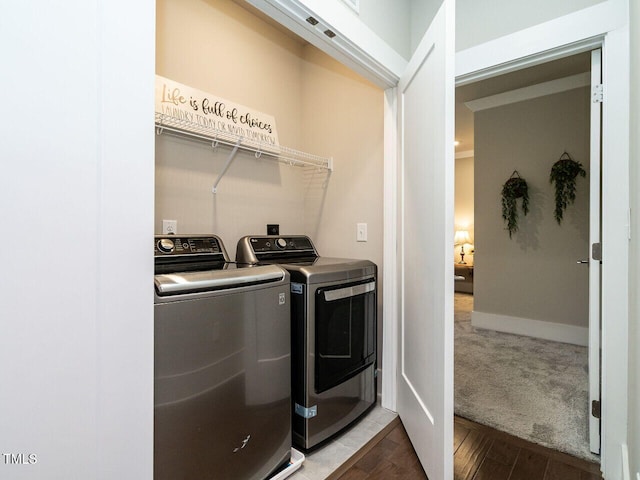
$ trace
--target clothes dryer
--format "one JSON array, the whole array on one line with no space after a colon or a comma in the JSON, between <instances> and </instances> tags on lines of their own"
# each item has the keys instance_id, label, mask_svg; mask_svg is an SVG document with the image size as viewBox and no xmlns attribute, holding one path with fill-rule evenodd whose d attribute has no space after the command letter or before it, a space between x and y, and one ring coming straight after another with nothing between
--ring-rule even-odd
<instances>
[{"instance_id":1,"label":"clothes dryer","mask_svg":"<svg viewBox=\"0 0 640 480\"><path fill-rule=\"evenodd\" d=\"M338 433L361 417L376 402L376 355L377 267L373 262L363 260L321 257L308 236L247 236L239 240L236 256L236 262L253 265L278 264L291 274L293 435L294 445L308 451Z\"/></svg>"}]
</instances>

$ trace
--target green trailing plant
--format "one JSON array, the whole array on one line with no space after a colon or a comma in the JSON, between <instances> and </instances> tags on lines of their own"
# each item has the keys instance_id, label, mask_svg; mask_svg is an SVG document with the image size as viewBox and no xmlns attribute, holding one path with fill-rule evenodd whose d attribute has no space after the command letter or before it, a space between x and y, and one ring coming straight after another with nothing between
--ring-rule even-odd
<instances>
[{"instance_id":1,"label":"green trailing plant","mask_svg":"<svg viewBox=\"0 0 640 480\"><path fill-rule=\"evenodd\" d=\"M510 178L504 184L502 188L502 218L507 224L510 239L513 233L518 231L518 222L517 199L522 199L522 211L525 216L529 210L529 205L528 186L525 180L521 178L518 172L514 171Z\"/></svg>"},{"instance_id":2,"label":"green trailing plant","mask_svg":"<svg viewBox=\"0 0 640 480\"><path fill-rule=\"evenodd\" d=\"M586 173L581 163L573 160L565 151L558 161L552 166L549 179L550 183L555 184L555 205L554 216L559 226L562 221L564 212L569 205L574 203L576 196L576 179L578 175L585 177Z\"/></svg>"}]
</instances>

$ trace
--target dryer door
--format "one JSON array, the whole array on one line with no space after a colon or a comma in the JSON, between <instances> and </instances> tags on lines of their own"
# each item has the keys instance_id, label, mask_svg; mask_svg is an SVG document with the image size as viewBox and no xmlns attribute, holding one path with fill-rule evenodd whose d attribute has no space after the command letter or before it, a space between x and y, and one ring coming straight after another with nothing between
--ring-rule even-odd
<instances>
[{"instance_id":1,"label":"dryer door","mask_svg":"<svg viewBox=\"0 0 640 480\"><path fill-rule=\"evenodd\" d=\"M339 384L357 374L375 361L376 327L376 284L374 278L366 281L318 289L315 295L316 314L315 357L315 393L321 393Z\"/></svg>"}]
</instances>

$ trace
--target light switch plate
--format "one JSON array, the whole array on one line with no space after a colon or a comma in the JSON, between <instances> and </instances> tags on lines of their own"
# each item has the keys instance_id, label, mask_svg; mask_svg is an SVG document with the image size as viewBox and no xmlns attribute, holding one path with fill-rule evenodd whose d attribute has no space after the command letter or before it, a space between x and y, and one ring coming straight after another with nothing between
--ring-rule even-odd
<instances>
[{"instance_id":1,"label":"light switch plate","mask_svg":"<svg viewBox=\"0 0 640 480\"><path fill-rule=\"evenodd\" d=\"M367 240L367 223L357 223L357 231L356 240L359 242L366 242Z\"/></svg>"}]
</instances>

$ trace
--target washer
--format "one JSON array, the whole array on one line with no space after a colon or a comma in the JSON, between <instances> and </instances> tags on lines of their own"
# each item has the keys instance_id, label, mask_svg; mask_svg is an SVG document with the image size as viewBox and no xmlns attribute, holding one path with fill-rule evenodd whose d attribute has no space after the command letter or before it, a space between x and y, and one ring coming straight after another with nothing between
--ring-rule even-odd
<instances>
[{"instance_id":1,"label":"washer","mask_svg":"<svg viewBox=\"0 0 640 480\"><path fill-rule=\"evenodd\" d=\"M275 265L241 269L229 261L221 239L213 235L155 236L155 282L154 480L250 479L261 480L287 466L291 451L290 331L289 274Z\"/></svg>"},{"instance_id":2,"label":"washer","mask_svg":"<svg viewBox=\"0 0 640 480\"><path fill-rule=\"evenodd\" d=\"M362 416L376 402L376 285L377 267L371 261L321 257L308 236L246 236L239 240L236 259L239 263L255 265L278 264L291 274L292 346L293 444L304 450L312 449L339 432Z\"/></svg>"}]
</instances>

